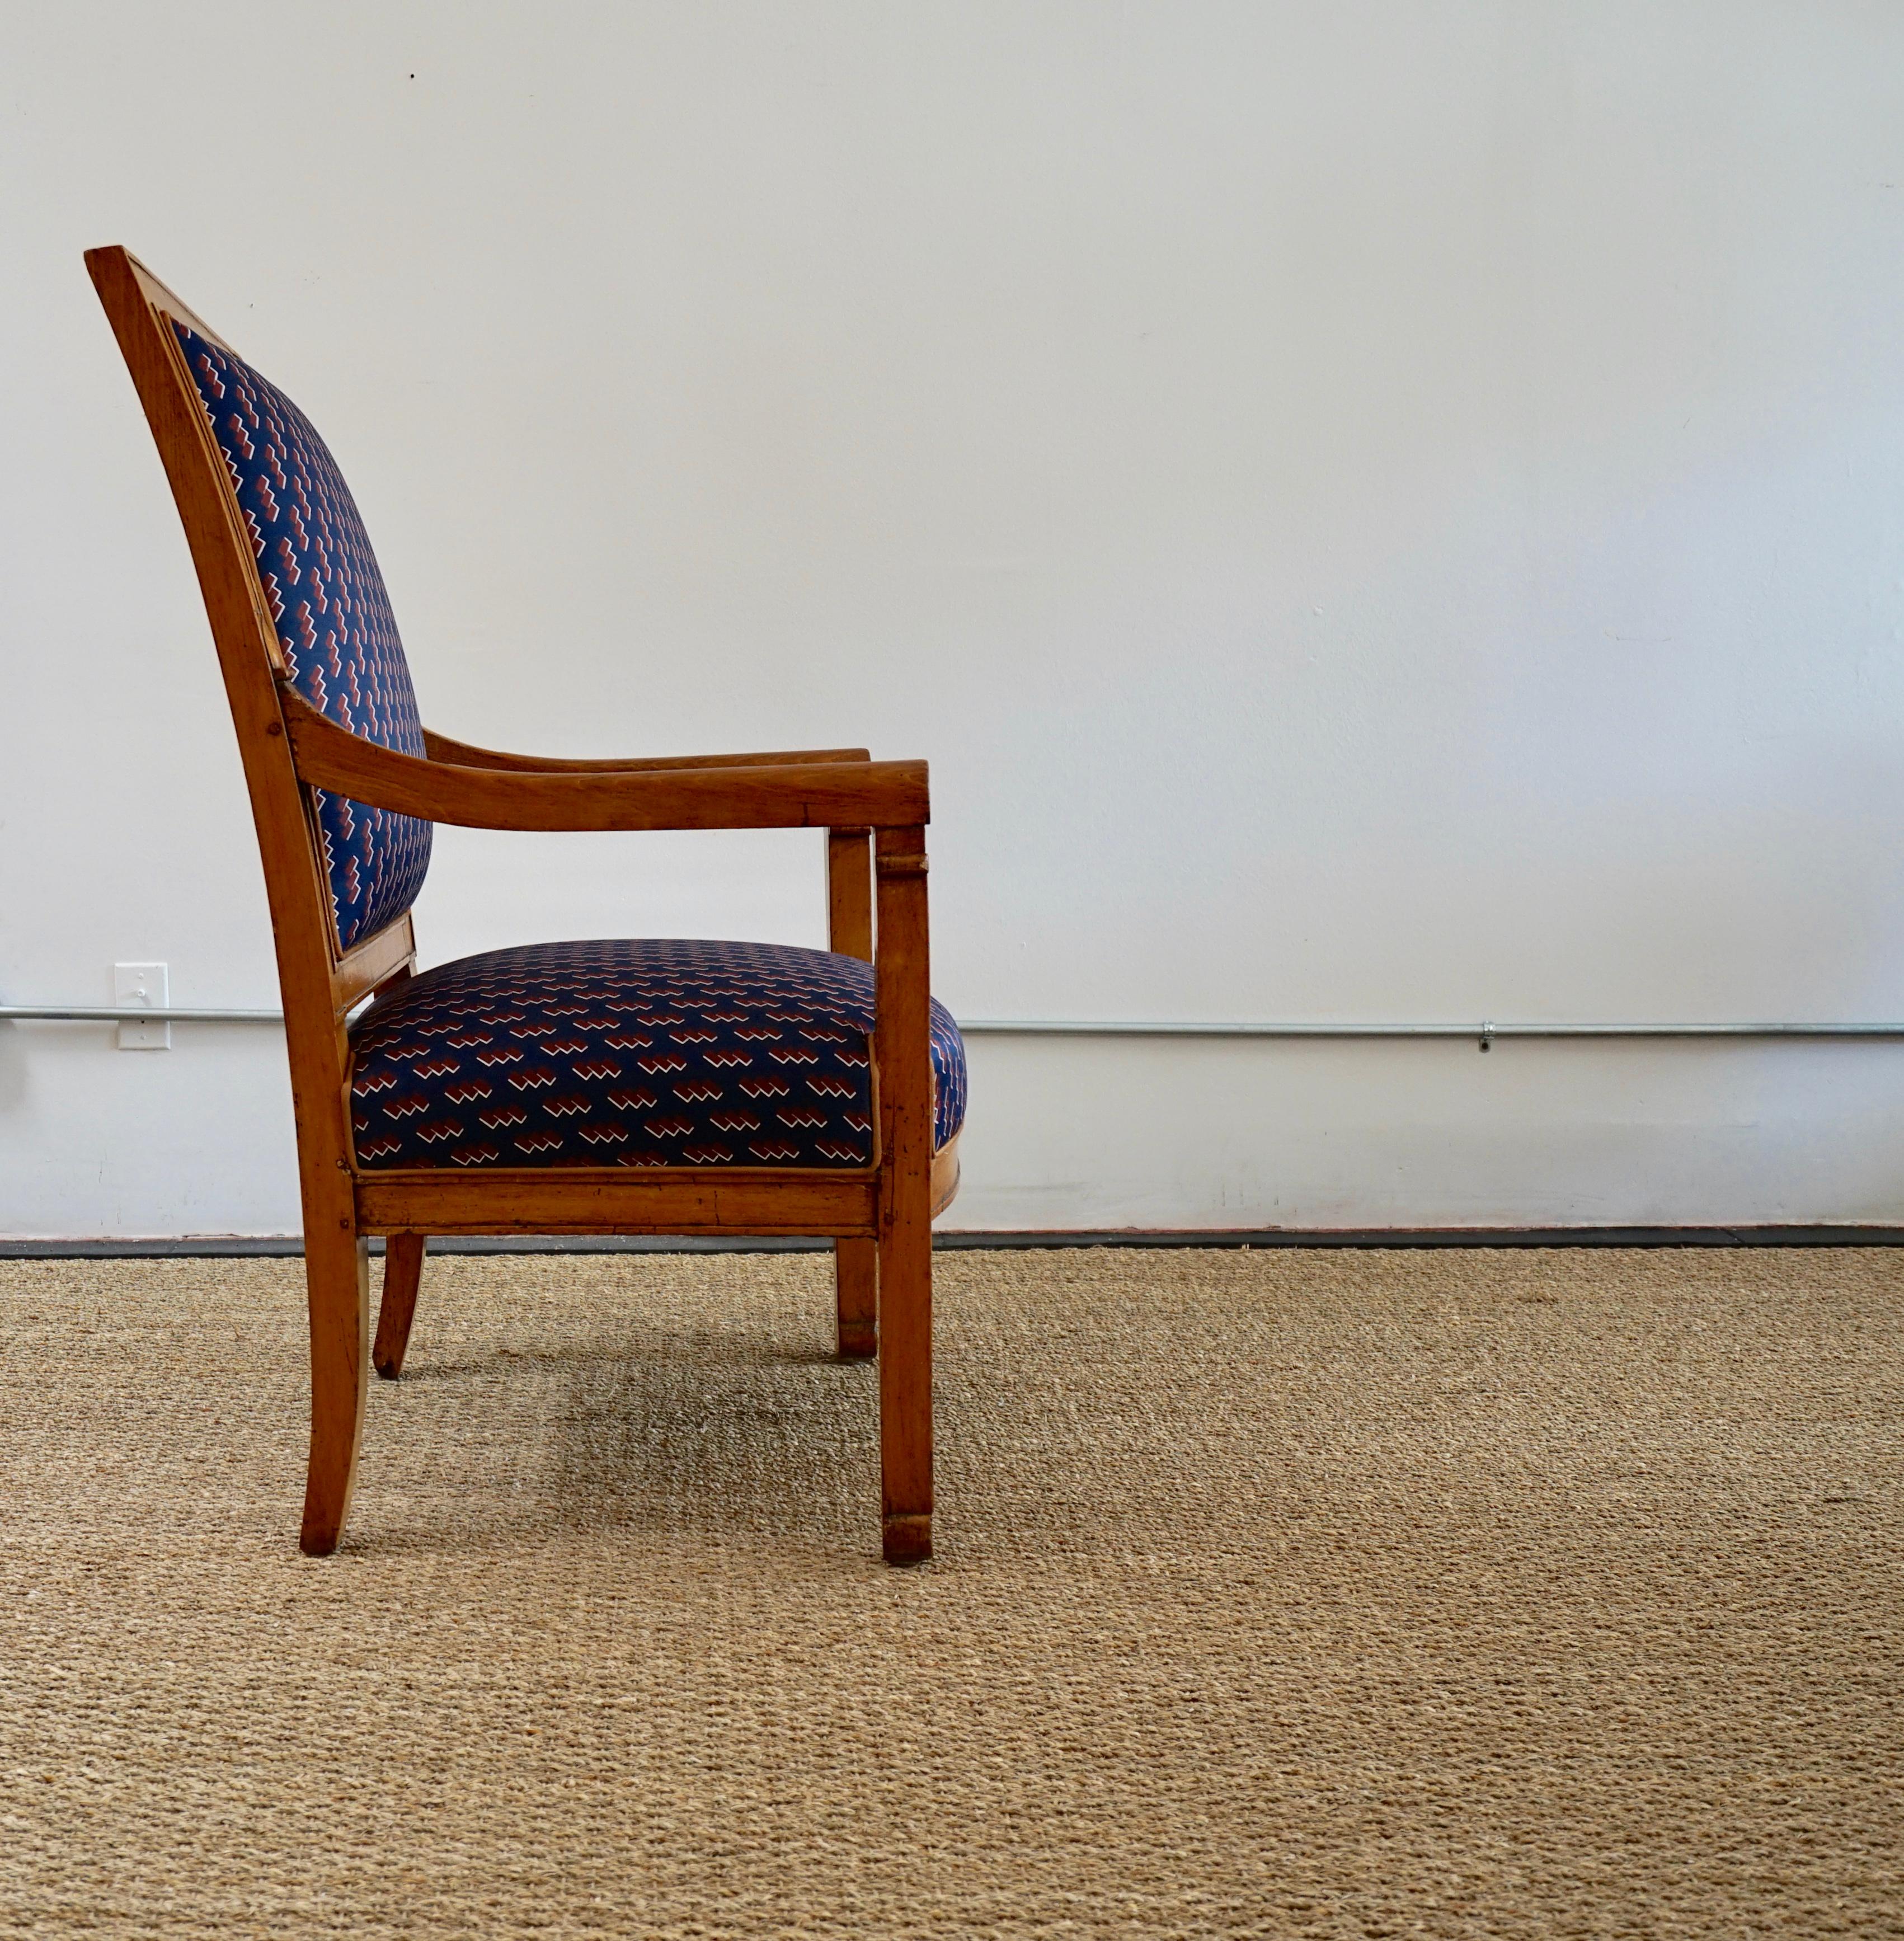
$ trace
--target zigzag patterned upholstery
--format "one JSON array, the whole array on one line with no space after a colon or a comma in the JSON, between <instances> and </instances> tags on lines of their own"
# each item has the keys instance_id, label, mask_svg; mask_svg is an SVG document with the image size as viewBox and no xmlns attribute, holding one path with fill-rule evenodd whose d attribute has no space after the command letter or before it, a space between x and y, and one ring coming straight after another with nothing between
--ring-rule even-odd
<instances>
[{"instance_id":1,"label":"zigzag patterned upholstery","mask_svg":"<svg viewBox=\"0 0 1904 1941\"><path fill-rule=\"evenodd\" d=\"M873 1162L869 1044L874 1013L871 966L827 952L747 943L667 941L570 943L491 952L439 967L400 987L360 1018L353 1032L352 1104L358 1159L362 1167L737 1165L860 1168ZM296 405L235 354L174 322L196 390L233 481L290 676L305 701L350 732L408 755L425 753L420 716L387 589L355 500L323 441ZM347 949L404 914L420 891L430 857L431 824L313 790L339 948ZM931 1035L937 1088L936 1145L943 1148L963 1122L966 1082L964 1049L951 1015L934 1001Z\"/></svg>"},{"instance_id":2,"label":"zigzag patterned upholstery","mask_svg":"<svg viewBox=\"0 0 1904 1941\"><path fill-rule=\"evenodd\" d=\"M865 1167L873 1159L869 1039L873 1021L873 967L857 959L816 950L748 943L671 940L577 942L499 950L442 964L396 989L360 1017L352 1032L351 1098L358 1162L365 1169L421 1166L690 1166ZM943 1148L960 1129L967 1097L965 1050L952 1017L934 1001L930 1032L936 1084L935 1147Z\"/></svg>"},{"instance_id":3,"label":"zigzag patterned upholstery","mask_svg":"<svg viewBox=\"0 0 1904 1941\"><path fill-rule=\"evenodd\" d=\"M286 662L300 695L339 726L391 750L420 757L424 752L423 732L411 681L384 582L356 503L327 447L298 406L241 359L175 322L193 381L234 484ZM430 857L432 824L313 790L340 948L346 949L404 914L420 891Z\"/></svg>"}]
</instances>

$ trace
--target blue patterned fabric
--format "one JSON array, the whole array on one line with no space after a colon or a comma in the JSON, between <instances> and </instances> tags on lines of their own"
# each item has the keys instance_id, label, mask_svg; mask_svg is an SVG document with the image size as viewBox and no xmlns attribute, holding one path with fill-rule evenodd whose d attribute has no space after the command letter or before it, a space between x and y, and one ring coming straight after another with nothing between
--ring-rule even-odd
<instances>
[{"instance_id":1,"label":"blue patterned fabric","mask_svg":"<svg viewBox=\"0 0 1904 1941\"><path fill-rule=\"evenodd\" d=\"M353 1027L351 1098L358 1161L364 1168L595 1165L865 1167L873 1158L869 1043L874 1009L873 966L823 951L744 943L653 940L576 942L494 951L435 967L374 1004ZM930 1032L936 1087L935 1146L943 1147L961 1127L966 1105L964 1047L951 1016L934 1001Z\"/></svg>"},{"instance_id":2,"label":"blue patterned fabric","mask_svg":"<svg viewBox=\"0 0 1904 1941\"><path fill-rule=\"evenodd\" d=\"M241 359L174 322L193 379L236 488L282 648L299 695L335 723L388 749L420 757L424 751L422 729L410 677L386 588L355 501L324 442L298 408ZM406 912L420 888L430 857L432 826L428 822L313 791L339 945L347 949Z\"/></svg>"}]
</instances>

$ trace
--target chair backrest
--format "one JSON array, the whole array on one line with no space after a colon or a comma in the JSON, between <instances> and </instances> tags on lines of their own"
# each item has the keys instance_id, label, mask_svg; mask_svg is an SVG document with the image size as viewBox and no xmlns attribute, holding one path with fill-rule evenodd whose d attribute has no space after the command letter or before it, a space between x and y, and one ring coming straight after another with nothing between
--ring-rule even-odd
<instances>
[{"instance_id":1,"label":"chair backrest","mask_svg":"<svg viewBox=\"0 0 1904 1941\"><path fill-rule=\"evenodd\" d=\"M229 473L287 674L302 698L341 726L392 750L420 757L424 752L423 730L410 675L384 579L353 497L325 442L298 407L233 352L179 317L167 318ZM431 824L313 790L316 827L338 949L345 952L405 913L420 888L431 854Z\"/></svg>"},{"instance_id":2,"label":"chair backrest","mask_svg":"<svg viewBox=\"0 0 1904 1941\"><path fill-rule=\"evenodd\" d=\"M355 506L323 445L304 417L130 253L117 246L87 251L85 262L124 357L173 493L206 604L249 793L271 916L296 1110L307 1222L350 1215L333 1204L339 1176L323 1156L350 1152L348 1013L365 997L411 973L416 953L409 909L428 860L431 825L325 796L300 781L285 723L287 688L347 729L406 753L424 753L424 739L384 587Z\"/></svg>"}]
</instances>

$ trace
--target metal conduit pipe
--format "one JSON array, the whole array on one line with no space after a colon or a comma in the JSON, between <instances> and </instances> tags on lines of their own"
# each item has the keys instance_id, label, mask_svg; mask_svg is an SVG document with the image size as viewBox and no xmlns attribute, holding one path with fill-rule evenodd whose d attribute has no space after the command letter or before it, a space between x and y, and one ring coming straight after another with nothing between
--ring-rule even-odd
<instances>
[{"instance_id":1,"label":"metal conduit pipe","mask_svg":"<svg viewBox=\"0 0 1904 1941\"><path fill-rule=\"evenodd\" d=\"M1417 1039L1478 1040L1484 1047L1493 1040L1511 1038L1904 1038L1904 1023L1820 1022L1409 1022L976 1019L958 1021L965 1033L1060 1036L1109 1035L1228 1038Z\"/></svg>"},{"instance_id":2,"label":"metal conduit pipe","mask_svg":"<svg viewBox=\"0 0 1904 1941\"><path fill-rule=\"evenodd\" d=\"M973 1019L958 1021L961 1032L973 1035L1189 1038L1219 1039L1410 1039L1475 1041L1484 1050L1497 1039L1615 1039L1904 1040L1904 1022L1397 1022ZM283 1023L282 1011L268 1009L0 1005L0 1020L121 1023Z\"/></svg>"},{"instance_id":3,"label":"metal conduit pipe","mask_svg":"<svg viewBox=\"0 0 1904 1941\"><path fill-rule=\"evenodd\" d=\"M0 1004L0 1019L112 1023L206 1022L283 1023L284 1016L280 1010L260 1009L88 1007L85 1006L35 1007Z\"/></svg>"}]
</instances>

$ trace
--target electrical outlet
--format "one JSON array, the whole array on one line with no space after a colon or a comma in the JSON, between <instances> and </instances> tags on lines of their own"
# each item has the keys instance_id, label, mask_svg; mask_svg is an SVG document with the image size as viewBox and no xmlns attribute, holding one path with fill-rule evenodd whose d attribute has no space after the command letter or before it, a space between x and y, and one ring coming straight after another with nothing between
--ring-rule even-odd
<instances>
[{"instance_id":1,"label":"electrical outlet","mask_svg":"<svg viewBox=\"0 0 1904 1941\"><path fill-rule=\"evenodd\" d=\"M114 1006L119 1008L145 1007L160 1009L169 1007L168 965L161 964L119 964L114 965ZM149 1023L123 1022L118 1026L118 1047L121 1050L171 1049L170 1022L157 1021Z\"/></svg>"}]
</instances>

